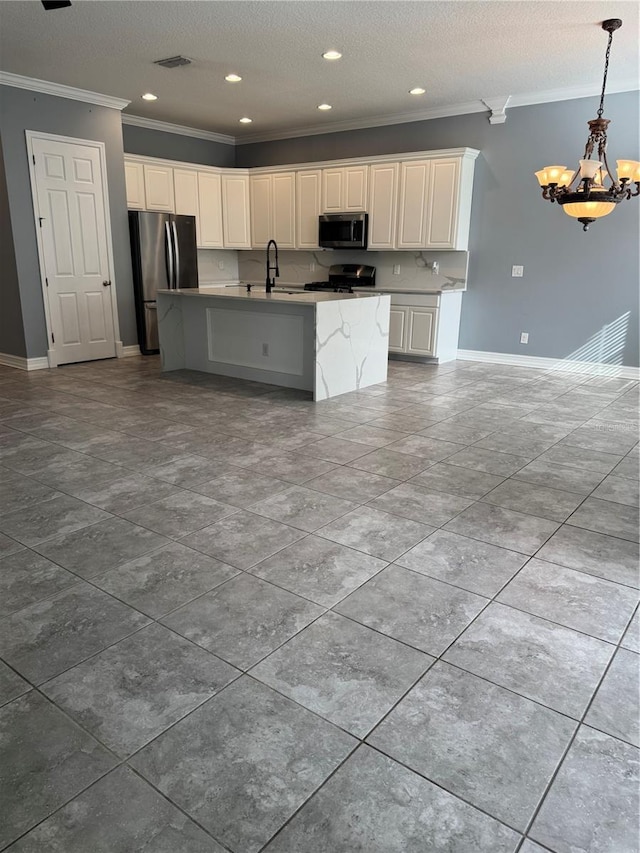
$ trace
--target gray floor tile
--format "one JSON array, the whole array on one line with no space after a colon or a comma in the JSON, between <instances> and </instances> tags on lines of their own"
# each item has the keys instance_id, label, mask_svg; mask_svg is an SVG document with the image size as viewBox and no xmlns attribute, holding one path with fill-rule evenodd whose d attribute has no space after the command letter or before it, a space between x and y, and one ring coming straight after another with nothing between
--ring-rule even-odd
<instances>
[{"instance_id":1,"label":"gray floor tile","mask_svg":"<svg viewBox=\"0 0 640 853\"><path fill-rule=\"evenodd\" d=\"M251 573L326 607L331 607L386 566L385 561L319 537L309 535L252 568Z\"/></svg>"},{"instance_id":2,"label":"gray floor tile","mask_svg":"<svg viewBox=\"0 0 640 853\"><path fill-rule=\"evenodd\" d=\"M367 739L369 743L451 792L516 829L525 829L577 726L575 721L473 675L443 663L437 662Z\"/></svg>"},{"instance_id":3,"label":"gray floor tile","mask_svg":"<svg viewBox=\"0 0 640 853\"><path fill-rule=\"evenodd\" d=\"M76 497L87 503L97 506L109 512L120 513L145 505L172 494L178 491L176 487L168 483L155 480L140 473L131 473L131 476L122 476L104 483L66 489Z\"/></svg>"},{"instance_id":4,"label":"gray floor tile","mask_svg":"<svg viewBox=\"0 0 640 853\"><path fill-rule=\"evenodd\" d=\"M265 853L351 853L362 851L368 853L466 853L484 851L495 853L514 853L520 837L513 831L379 753L363 746L351 757L266 848Z\"/></svg>"},{"instance_id":5,"label":"gray floor tile","mask_svg":"<svg viewBox=\"0 0 640 853\"><path fill-rule=\"evenodd\" d=\"M637 429L634 425L612 425L623 429L609 428L607 422L588 423L572 432L565 438L560 443L589 450L624 455L638 442Z\"/></svg>"},{"instance_id":6,"label":"gray floor tile","mask_svg":"<svg viewBox=\"0 0 640 853\"><path fill-rule=\"evenodd\" d=\"M24 550L24 546L20 543L13 539L0 533L0 557L8 556L8 555L16 553L19 551Z\"/></svg>"},{"instance_id":7,"label":"gray floor tile","mask_svg":"<svg viewBox=\"0 0 640 853\"><path fill-rule=\"evenodd\" d=\"M291 488L290 483L271 477L262 476L254 471L248 471L241 469L235 469L234 471L225 473L220 476L192 487L194 491L230 505L241 508L246 508L258 502Z\"/></svg>"},{"instance_id":8,"label":"gray floor tile","mask_svg":"<svg viewBox=\"0 0 640 853\"><path fill-rule=\"evenodd\" d=\"M69 491L75 487L89 486L113 480L126 474L126 470L114 464L79 454L80 458L72 462L61 461L48 465L33 473L32 476L41 482L51 487L65 491Z\"/></svg>"},{"instance_id":9,"label":"gray floor tile","mask_svg":"<svg viewBox=\"0 0 640 853\"><path fill-rule=\"evenodd\" d=\"M638 609L630 623L621 643L624 648L640 653L640 609Z\"/></svg>"},{"instance_id":10,"label":"gray floor tile","mask_svg":"<svg viewBox=\"0 0 640 853\"><path fill-rule=\"evenodd\" d=\"M560 443L541 454L537 461L555 463L590 471L600 473L604 476L612 471L615 466L620 462L620 455L594 450L589 450L564 443Z\"/></svg>"},{"instance_id":11,"label":"gray floor tile","mask_svg":"<svg viewBox=\"0 0 640 853\"><path fill-rule=\"evenodd\" d=\"M14 613L0 621L0 654L9 664L34 683L44 682L143 626L149 621L146 617L87 584L80 582L66 591Z\"/></svg>"},{"instance_id":12,"label":"gray floor tile","mask_svg":"<svg viewBox=\"0 0 640 853\"><path fill-rule=\"evenodd\" d=\"M487 599L398 566L390 566L362 586L334 608L338 612L377 631L435 656L439 656L481 611L488 603Z\"/></svg>"},{"instance_id":13,"label":"gray floor tile","mask_svg":"<svg viewBox=\"0 0 640 853\"><path fill-rule=\"evenodd\" d=\"M592 497L596 498L622 504L638 507L640 502L639 497L639 482L637 481L612 474L607 476L594 492Z\"/></svg>"},{"instance_id":14,"label":"gray floor tile","mask_svg":"<svg viewBox=\"0 0 640 853\"><path fill-rule=\"evenodd\" d=\"M380 495L398 485L400 481L365 471L361 471L350 467L340 467L328 473L307 481L306 486L336 497L363 503Z\"/></svg>"},{"instance_id":15,"label":"gray floor tile","mask_svg":"<svg viewBox=\"0 0 640 853\"><path fill-rule=\"evenodd\" d=\"M172 538L180 538L210 525L236 512L238 508L193 492L182 491L139 508L120 513L134 523Z\"/></svg>"},{"instance_id":16,"label":"gray floor tile","mask_svg":"<svg viewBox=\"0 0 640 853\"><path fill-rule=\"evenodd\" d=\"M593 575L636 588L640 587L639 554L638 544L629 541L567 525L563 525L548 541L538 553L538 558L583 571Z\"/></svg>"},{"instance_id":17,"label":"gray floor tile","mask_svg":"<svg viewBox=\"0 0 640 853\"><path fill-rule=\"evenodd\" d=\"M304 487L295 486L256 503L252 507L252 511L258 514L311 533L359 506L355 502L341 499Z\"/></svg>"},{"instance_id":18,"label":"gray floor tile","mask_svg":"<svg viewBox=\"0 0 640 853\"><path fill-rule=\"evenodd\" d=\"M23 679L9 667L0 660L0 706L5 704L22 695L31 689L31 685Z\"/></svg>"},{"instance_id":19,"label":"gray floor tile","mask_svg":"<svg viewBox=\"0 0 640 853\"><path fill-rule=\"evenodd\" d=\"M32 551L26 549L15 554L0 559L0 616L4 616L65 589L78 582L78 577L68 572Z\"/></svg>"},{"instance_id":20,"label":"gray floor tile","mask_svg":"<svg viewBox=\"0 0 640 853\"><path fill-rule=\"evenodd\" d=\"M574 526L636 542L640 541L639 515L636 507L616 503L606 500L599 500L595 498L587 498L584 502L570 517L567 523Z\"/></svg>"},{"instance_id":21,"label":"gray floor tile","mask_svg":"<svg viewBox=\"0 0 640 853\"><path fill-rule=\"evenodd\" d=\"M618 642L638 602L638 593L631 589L581 572L533 558L501 592L496 600L565 626L613 643Z\"/></svg>"},{"instance_id":22,"label":"gray floor tile","mask_svg":"<svg viewBox=\"0 0 640 853\"><path fill-rule=\"evenodd\" d=\"M133 753L212 696L240 674L236 669L160 625L152 624L48 682L41 688L46 695L104 744L123 757Z\"/></svg>"},{"instance_id":23,"label":"gray floor tile","mask_svg":"<svg viewBox=\"0 0 640 853\"><path fill-rule=\"evenodd\" d=\"M65 495L59 495L44 502L0 517L0 531L28 546L40 543L59 535L70 533L109 518L109 514L97 508Z\"/></svg>"},{"instance_id":24,"label":"gray floor tile","mask_svg":"<svg viewBox=\"0 0 640 853\"><path fill-rule=\"evenodd\" d=\"M564 521L580 504L584 500L583 496L570 492L518 481L517 479L508 479L482 498L483 502L520 512L557 521Z\"/></svg>"},{"instance_id":25,"label":"gray floor tile","mask_svg":"<svg viewBox=\"0 0 640 853\"><path fill-rule=\"evenodd\" d=\"M328 613L251 670L252 675L302 705L362 738L382 717L429 666L432 658L341 616Z\"/></svg>"},{"instance_id":26,"label":"gray floor tile","mask_svg":"<svg viewBox=\"0 0 640 853\"><path fill-rule=\"evenodd\" d=\"M393 443L389 448L395 452L404 453L423 459L428 462L433 463L439 462L451 456L462 449L463 445L457 444L453 442L440 440L423 435L415 434L401 439Z\"/></svg>"},{"instance_id":27,"label":"gray floor tile","mask_svg":"<svg viewBox=\"0 0 640 853\"><path fill-rule=\"evenodd\" d=\"M336 465L321 459L313 458L299 454L289 453L285 455L275 455L251 466L253 470L264 475L274 477L295 484L300 484L335 469Z\"/></svg>"},{"instance_id":28,"label":"gray floor tile","mask_svg":"<svg viewBox=\"0 0 640 853\"><path fill-rule=\"evenodd\" d=\"M500 483L504 477L478 471L473 469L445 463L438 463L415 477L410 481L428 489L443 492L468 498L480 498Z\"/></svg>"},{"instance_id":29,"label":"gray floor tile","mask_svg":"<svg viewBox=\"0 0 640 853\"><path fill-rule=\"evenodd\" d=\"M80 530L50 539L34 548L37 552L82 577L89 578L106 571L170 542L165 537L123 519L110 517L105 520Z\"/></svg>"},{"instance_id":30,"label":"gray floor tile","mask_svg":"<svg viewBox=\"0 0 640 853\"><path fill-rule=\"evenodd\" d=\"M621 460L617 466L613 469L612 474L629 479L638 480L640 472L640 467L638 463L638 459L627 456Z\"/></svg>"},{"instance_id":31,"label":"gray floor tile","mask_svg":"<svg viewBox=\"0 0 640 853\"><path fill-rule=\"evenodd\" d=\"M433 528L424 524L395 516L367 507L362 507L343 516L339 519L317 531L319 535L339 543L356 549L388 561L395 559L433 532Z\"/></svg>"},{"instance_id":32,"label":"gray floor tile","mask_svg":"<svg viewBox=\"0 0 640 853\"><path fill-rule=\"evenodd\" d=\"M182 543L240 569L247 569L279 551L288 545L302 538L305 534L299 530L245 511L240 511L185 538Z\"/></svg>"},{"instance_id":33,"label":"gray floor tile","mask_svg":"<svg viewBox=\"0 0 640 853\"><path fill-rule=\"evenodd\" d=\"M639 758L637 749L587 727L582 726L555 780L529 833L531 837L558 853L572 853L577 850L601 853L638 853L637 821L638 813L638 794L640 787Z\"/></svg>"},{"instance_id":34,"label":"gray floor tile","mask_svg":"<svg viewBox=\"0 0 640 853\"><path fill-rule=\"evenodd\" d=\"M453 532L526 554L533 555L557 529L559 524L549 520L483 503L476 503L445 525L445 530Z\"/></svg>"},{"instance_id":35,"label":"gray floor tile","mask_svg":"<svg viewBox=\"0 0 640 853\"><path fill-rule=\"evenodd\" d=\"M369 447L365 444L355 441L350 441L342 437L333 436L331 437L326 437L305 446L304 452L311 457L318 458L330 462L342 464L352 461L369 452Z\"/></svg>"},{"instance_id":36,"label":"gray floor tile","mask_svg":"<svg viewBox=\"0 0 640 853\"><path fill-rule=\"evenodd\" d=\"M368 424L362 424L351 428L337 434L335 438L344 439L350 442L356 442L373 447L383 447L388 445L405 437L410 430L403 431L388 429L384 429Z\"/></svg>"},{"instance_id":37,"label":"gray floor tile","mask_svg":"<svg viewBox=\"0 0 640 853\"><path fill-rule=\"evenodd\" d=\"M131 762L137 770L203 826L217 839L236 853L256 853L322 783L348 755L356 743L350 736L246 676L230 686L144 749Z\"/></svg>"},{"instance_id":38,"label":"gray floor tile","mask_svg":"<svg viewBox=\"0 0 640 853\"><path fill-rule=\"evenodd\" d=\"M398 452L388 448L381 448L366 454L350 463L350 467L398 480L405 480L415 476L427 468L431 463L425 459L403 452Z\"/></svg>"},{"instance_id":39,"label":"gray floor tile","mask_svg":"<svg viewBox=\"0 0 640 853\"><path fill-rule=\"evenodd\" d=\"M601 641L542 619L499 604L491 604L475 621L444 655L444 660L574 718L579 718L584 711L615 648Z\"/></svg>"},{"instance_id":40,"label":"gray floor tile","mask_svg":"<svg viewBox=\"0 0 640 853\"><path fill-rule=\"evenodd\" d=\"M634 745L640 748L640 656L623 648L618 650L590 707L585 719L586 724Z\"/></svg>"},{"instance_id":41,"label":"gray floor tile","mask_svg":"<svg viewBox=\"0 0 640 853\"><path fill-rule=\"evenodd\" d=\"M144 472L147 476L173 484L180 487L189 488L235 470L233 466L222 460L212 460L198 455L185 455L175 459L171 462L149 467Z\"/></svg>"},{"instance_id":42,"label":"gray floor tile","mask_svg":"<svg viewBox=\"0 0 640 853\"><path fill-rule=\"evenodd\" d=\"M3 819L0 823L0 845L6 845L41 821L109 770L117 760L103 747L73 723L41 695L33 691L0 708L0 800L3 805Z\"/></svg>"},{"instance_id":43,"label":"gray floor tile","mask_svg":"<svg viewBox=\"0 0 640 853\"><path fill-rule=\"evenodd\" d=\"M509 477L529 462L529 458L522 457L504 452L498 452L474 446L465 448L447 459L448 464L456 465L485 473L503 477Z\"/></svg>"},{"instance_id":44,"label":"gray floor tile","mask_svg":"<svg viewBox=\"0 0 640 853\"><path fill-rule=\"evenodd\" d=\"M11 853L39 853L44 850L56 853L147 853L152 843L153 853L225 853L224 849L178 809L126 767L119 767L18 841L11 849Z\"/></svg>"},{"instance_id":45,"label":"gray floor tile","mask_svg":"<svg viewBox=\"0 0 640 853\"><path fill-rule=\"evenodd\" d=\"M323 608L302 598L249 575L242 574L216 589L187 604L163 619L163 623L194 642L241 669L247 669L301 630L323 612Z\"/></svg>"},{"instance_id":46,"label":"gray floor tile","mask_svg":"<svg viewBox=\"0 0 640 853\"><path fill-rule=\"evenodd\" d=\"M238 574L238 570L176 542L172 543L151 553L135 559L92 579L92 583L153 618L157 618L182 605Z\"/></svg>"},{"instance_id":47,"label":"gray floor tile","mask_svg":"<svg viewBox=\"0 0 640 853\"><path fill-rule=\"evenodd\" d=\"M585 496L589 494L603 480L603 473L562 465L555 462L536 459L512 475L514 479L545 487L551 489L557 489Z\"/></svg>"},{"instance_id":48,"label":"gray floor tile","mask_svg":"<svg viewBox=\"0 0 640 853\"><path fill-rule=\"evenodd\" d=\"M448 441L464 445L468 445L480 440L491 434L494 430L494 426L472 426L468 424L462 424L457 422L455 416L452 419L438 423L420 431L421 435L431 438Z\"/></svg>"},{"instance_id":49,"label":"gray floor tile","mask_svg":"<svg viewBox=\"0 0 640 853\"><path fill-rule=\"evenodd\" d=\"M493 597L501 588L524 564L528 559L526 555L453 533L438 530L396 560L397 564L487 597Z\"/></svg>"},{"instance_id":50,"label":"gray floor tile","mask_svg":"<svg viewBox=\"0 0 640 853\"><path fill-rule=\"evenodd\" d=\"M47 486L30 478L15 474L6 478L4 472L0 472L0 515L26 509L56 496L60 493Z\"/></svg>"},{"instance_id":51,"label":"gray floor tile","mask_svg":"<svg viewBox=\"0 0 640 853\"><path fill-rule=\"evenodd\" d=\"M528 839L526 839L524 843L520 849L519 853L548 853L548 849L543 848L534 842Z\"/></svg>"},{"instance_id":52,"label":"gray floor tile","mask_svg":"<svg viewBox=\"0 0 640 853\"><path fill-rule=\"evenodd\" d=\"M471 504L473 500L436 491L432 491L414 482L407 482L400 485L369 502L369 507L434 526L439 526L444 524Z\"/></svg>"}]
</instances>

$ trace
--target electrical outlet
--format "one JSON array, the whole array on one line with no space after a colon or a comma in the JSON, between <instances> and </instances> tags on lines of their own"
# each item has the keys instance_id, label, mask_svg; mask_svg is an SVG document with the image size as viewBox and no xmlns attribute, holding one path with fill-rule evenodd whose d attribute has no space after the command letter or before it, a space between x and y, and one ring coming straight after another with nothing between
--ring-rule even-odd
<instances>
[{"instance_id":1,"label":"electrical outlet","mask_svg":"<svg viewBox=\"0 0 640 853\"><path fill-rule=\"evenodd\" d=\"M520 343L523 344L528 344L529 339L529 335L528 332L521 332L520 339Z\"/></svg>"},{"instance_id":2,"label":"electrical outlet","mask_svg":"<svg viewBox=\"0 0 640 853\"><path fill-rule=\"evenodd\" d=\"M512 277L523 277L524 266L520 265L513 265L512 268L512 274L511 272Z\"/></svg>"},{"instance_id":3,"label":"electrical outlet","mask_svg":"<svg viewBox=\"0 0 640 853\"><path fill-rule=\"evenodd\" d=\"M311 261L309 265L309 271L311 272L315 272L316 270L316 263L313 261Z\"/></svg>"},{"instance_id":4,"label":"electrical outlet","mask_svg":"<svg viewBox=\"0 0 640 853\"><path fill-rule=\"evenodd\" d=\"M439 274L439 262L435 261L433 261L431 265L431 272L434 276Z\"/></svg>"},{"instance_id":5,"label":"electrical outlet","mask_svg":"<svg viewBox=\"0 0 640 853\"><path fill-rule=\"evenodd\" d=\"M263 357L268 357L269 353L269 347L268 343L263 343L262 346L262 353Z\"/></svg>"},{"instance_id":6,"label":"electrical outlet","mask_svg":"<svg viewBox=\"0 0 640 853\"><path fill-rule=\"evenodd\" d=\"M219 270L223 270L224 268L224 262L223 260L219 260L218 263L218 268Z\"/></svg>"},{"instance_id":7,"label":"electrical outlet","mask_svg":"<svg viewBox=\"0 0 640 853\"><path fill-rule=\"evenodd\" d=\"M394 264L393 267L393 275L400 275L400 265L398 264Z\"/></svg>"}]
</instances>

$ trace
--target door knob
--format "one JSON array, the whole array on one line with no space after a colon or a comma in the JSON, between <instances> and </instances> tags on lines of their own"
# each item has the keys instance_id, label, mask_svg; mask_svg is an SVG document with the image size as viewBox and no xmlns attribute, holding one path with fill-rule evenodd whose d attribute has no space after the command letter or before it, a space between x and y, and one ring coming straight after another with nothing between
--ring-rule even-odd
<instances>
[{"instance_id":1,"label":"door knob","mask_svg":"<svg viewBox=\"0 0 640 853\"><path fill-rule=\"evenodd\" d=\"M103 282L103 286L106 287L110 287L112 283L110 280L104 280Z\"/></svg>"}]
</instances>

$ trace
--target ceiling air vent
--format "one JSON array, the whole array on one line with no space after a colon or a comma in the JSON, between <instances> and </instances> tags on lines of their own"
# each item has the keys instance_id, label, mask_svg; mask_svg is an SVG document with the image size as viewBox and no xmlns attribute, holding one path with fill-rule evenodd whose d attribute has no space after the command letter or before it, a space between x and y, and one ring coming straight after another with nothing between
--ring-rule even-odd
<instances>
[{"instance_id":1,"label":"ceiling air vent","mask_svg":"<svg viewBox=\"0 0 640 853\"><path fill-rule=\"evenodd\" d=\"M192 60L180 55L156 61L153 63L166 68L170 69L191 64Z\"/></svg>"}]
</instances>

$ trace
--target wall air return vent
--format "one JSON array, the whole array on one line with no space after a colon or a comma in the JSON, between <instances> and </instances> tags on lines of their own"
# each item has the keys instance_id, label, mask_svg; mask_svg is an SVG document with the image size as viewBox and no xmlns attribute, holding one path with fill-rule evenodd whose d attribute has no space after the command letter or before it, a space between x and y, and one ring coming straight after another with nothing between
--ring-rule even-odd
<instances>
[{"instance_id":1,"label":"wall air return vent","mask_svg":"<svg viewBox=\"0 0 640 853\"><path fill-rule=\"evenodd\" d=\"M156 61L153 63L166 68L170 69L182 66L186 66L192 63L192 60L180 55Z\"/></svg>"}]
</instances>

